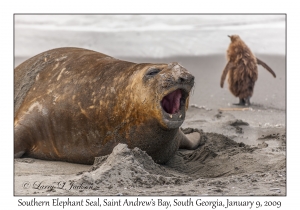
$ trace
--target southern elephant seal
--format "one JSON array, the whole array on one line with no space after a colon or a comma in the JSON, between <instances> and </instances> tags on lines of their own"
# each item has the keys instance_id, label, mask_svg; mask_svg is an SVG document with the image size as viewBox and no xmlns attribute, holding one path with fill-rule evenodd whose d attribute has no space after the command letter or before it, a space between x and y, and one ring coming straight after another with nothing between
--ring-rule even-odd
<instances>
[{"instance_id":1,"label":"southern elephant seal","mask_svg":"<svg viewBox=\"0 0 300 210\"><path fill-rule=\"evenodd\" d=\"M197 148L200 142L200 134L196 132L187 137L179 128L183 122L188 105L189 93L194 84L194 77L187 70L177 63L164 64L144 63L136 63L119 60L99 52L78 48L59 48L44 52L29 59L15 68L15 86L14 151L15 157L27 156L40 159L65 161L74 163L93 164L94 158L109 154L118 143L125 143L130 148L138 147L146 152L158 163L166 163L179 148L193 149Z\"/></svg>"}]
</instances>

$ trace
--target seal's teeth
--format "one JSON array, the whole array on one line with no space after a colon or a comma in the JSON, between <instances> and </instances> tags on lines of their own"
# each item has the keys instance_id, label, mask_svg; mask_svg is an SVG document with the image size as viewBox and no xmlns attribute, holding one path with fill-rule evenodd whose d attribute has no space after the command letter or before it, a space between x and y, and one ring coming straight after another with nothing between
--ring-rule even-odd
<instances>
[{"instance_id":1,"label":"seal's teeth","mask_svg":"<svg viewBox=\"0 0 300 210\"><path fill-rule=\"evenodd\" d=\"M181 118L183 116L181 115L178 117Z\"/></svg>"},{"instance_id":2,"label":"seal's teeth","mask_svg":"<svg viewBox=\"0 0 300 210\"><path fill-rule=\"evenodd\" d=\"M169 114L170 118L172 118L172 116L173 115Z\"/></svg>"}]
</instances>

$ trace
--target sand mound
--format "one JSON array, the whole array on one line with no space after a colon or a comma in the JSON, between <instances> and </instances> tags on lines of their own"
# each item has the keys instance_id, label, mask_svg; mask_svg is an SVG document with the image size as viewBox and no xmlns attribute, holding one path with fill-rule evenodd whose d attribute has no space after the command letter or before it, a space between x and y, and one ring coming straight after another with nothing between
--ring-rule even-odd
<instances>
[{"instance_id":1,"label":"sand mound","mask_svg":"<svg viewBox=\"0 0 300 210\"><path fill-rule=\"evenodd\" d=\"M126 144L118 144L114 149L112 153L108 156L100 157L95 159L95 163L90 170L79 175L79 178L75 181L79 184L84 183L90 185L94 185L95 184L99 187L106 187L110 188L127 186L125 187L151 187L155 185L172 184L179 184L190 180L190 178L184 176L182 177L176 176L169 173L160 165L156 164L149 155L145 152L139 149L140 148L129 149Z\"/></svg>"}]
</instances>

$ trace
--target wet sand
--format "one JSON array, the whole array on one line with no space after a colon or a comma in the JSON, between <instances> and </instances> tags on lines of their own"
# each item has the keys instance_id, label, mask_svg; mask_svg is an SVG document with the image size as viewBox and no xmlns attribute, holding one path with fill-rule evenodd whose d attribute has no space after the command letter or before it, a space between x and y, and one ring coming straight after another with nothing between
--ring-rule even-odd
<instances>
[{"instance_id":1,"label":"wet sand","mask_svg":"<svg viewBox=\"0 0 300 210\"><path fill-rule=\"evenodd\" d=\"M256 55L262 60L266 62L278 76L274 79L271 74L260 66L258 80L255 86L250 109L242 111L219 111L219 109L236 108L232 103L238 102L238 98L233 97L229 91L226 83L223 89L219 85L222 71L226 64L225 55L211 55L199 57L176 57L161 59L119 58L130 61L139 62L156 62L167 63L173 61L177 61L189 70L196 77L196 84L190 102L190 106L182 128L195 128L203 131L202 137L205 144L195 150L179 150L174 157L165 165L155 164L149 156L138 148L131 150L124 145L118 145L110 156L98 158L93 166L40 160L27 158L15 159L14 174L14 195L21 195L175 195L277 195L281 196L286 195L286 84L285 57L270 55ZM30 186L26 189L21 185L25 182L29 182ZM26 58L15 58L16 65ZM66 183L62 188L58 183ZM75 187L71 186L85 186L85 188ZM41 186L55 186L54 188Z\"/></svg>"}]
</instances>

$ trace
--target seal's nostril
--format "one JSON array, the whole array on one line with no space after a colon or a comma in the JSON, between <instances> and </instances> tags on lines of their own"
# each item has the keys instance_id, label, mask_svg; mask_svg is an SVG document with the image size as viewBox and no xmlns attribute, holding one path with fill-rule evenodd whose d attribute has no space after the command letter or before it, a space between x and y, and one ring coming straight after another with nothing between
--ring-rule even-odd
<instances>
[{"instance_id":1,"label":"seal's nostril","mask_svg":"<svg viewBox=\"0 0 300 210\"><path fill-rule=\"evenodd\" d=\"M186 74L184 75L180 75L177 80L177 82L182 83L188 82L186 83L194 82L194 78L196 78L192 75L190 74Z\"/></svg>"},{"instance_id":2,"label":"seal's nostril","mask_svg":"<svg viewBox=\"0 0 300 210\"><path fill-rule=\"evenodd\" d=\"M186 81L186 79L182 77L180 77L179 79L179 83L180 82L182 83Z\"/></svg>"}]
</instances>

